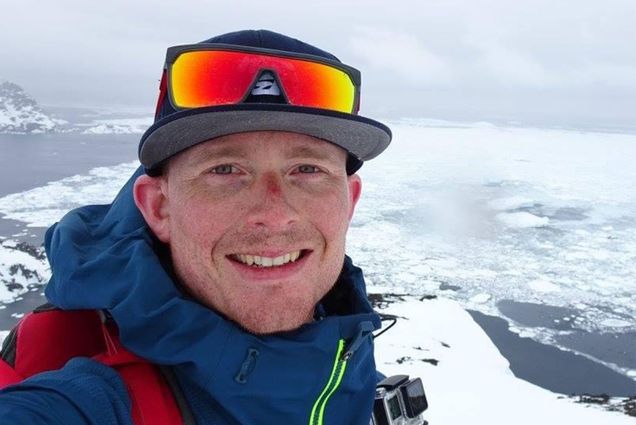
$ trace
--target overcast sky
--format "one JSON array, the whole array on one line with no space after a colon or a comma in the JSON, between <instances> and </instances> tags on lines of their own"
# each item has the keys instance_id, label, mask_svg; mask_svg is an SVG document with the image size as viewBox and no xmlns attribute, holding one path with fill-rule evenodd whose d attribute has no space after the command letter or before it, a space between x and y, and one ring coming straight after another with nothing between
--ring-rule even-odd
<instances>
[{"instance_id":1,"label":"overcast sky","mask_svg":"<svg viewBox=\"0 0 636 425\"><path fill-rule=\"evenodd\" d=\"M332 52L343 61L360 69L363 75L362 114L377 118L420 117L460 120L517 121L522 123L590 127L636 127L636 0L475 0L303 1L281 0L251 1L169 1L3 0L0 30L0 78L18 83L43 105L90 106L153 111L166 46L196 42L231 30L264 28L282 32Z\"/></svg>"}]
</instances>

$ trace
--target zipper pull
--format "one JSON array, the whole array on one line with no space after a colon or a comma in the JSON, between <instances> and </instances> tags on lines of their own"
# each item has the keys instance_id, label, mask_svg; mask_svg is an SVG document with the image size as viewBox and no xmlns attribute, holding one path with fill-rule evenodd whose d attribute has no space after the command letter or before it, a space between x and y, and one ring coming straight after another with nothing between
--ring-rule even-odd
<instances>
[{"instance_id":1,"label":"zipper pull","mask_svg":"<svg viewBox=\"0 0 636 425\"><path fill-rule=\"evenodd\" d=\"M258 349L253 348L249 348L247 354L246 358L243 363L238 373L235 377L235 381L240 384L244 384L247 383L247 379L255 367L256 361L260 353Z\"/></svg>"},{"instance_id":2,"label":"zipper pull","mask_svg":"<svg viewBox=\"0 0 636 425\"><path fill-rule=\"evenodd\" d=\"M358 324L356 335L349 344L347 348L344 352L341 358L342 361L348 361L355 352L362 344L366 338L370 336L375 328L372 322L368 321L363 321Z\"/></svg>"}]
</instances>

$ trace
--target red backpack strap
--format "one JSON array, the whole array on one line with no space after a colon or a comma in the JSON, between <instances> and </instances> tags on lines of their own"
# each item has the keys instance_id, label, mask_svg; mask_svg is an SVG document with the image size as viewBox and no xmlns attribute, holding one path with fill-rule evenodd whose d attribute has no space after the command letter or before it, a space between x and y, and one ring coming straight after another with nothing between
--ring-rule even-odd
<instances>
[{"instance_id":1,"label":"red backpack strap","mask_svg":"<svg viewBox=\"0 0 636 425\"><path fill-rule=\"evenodd\" d=\"M116 327L111 324L107 326L102 314L94 310L63 311L54 308L40 307L33 312L26 315L11 332L3 344L0 362L0 388L17 383L40 372L62 368L72 357L89 357L113 368L119 373L127 387L132 404L132 418L135 425L155 425L194 424L192 413L182 394L176 378L170 379L164 377L163 370L128 351L120 343Z\"/></svg>"},{"instance_id":2,"label":"red backpack strap","mask_svg":"<svg viewBox=\"0 0 636 425\"><path fill-rule=\"evenodd\" d=\"M4 360L0 359L0 390L8 386L19 382L23 380L24 378L17 374L13 368L7 363Z\"/></svg>"},{"instance_id":3,"label":"red backpack strap","mask_svg":"<svg viewBox=\"0 0 636 425\"><path fill-rule=\"evenodd\" d=\"M28 377L44 371L59 369L71 358L80 356L91 357L104 350L104 344L102 336L96 331L100 325L99 316L90 310L66 311L47 309L38 309L27 314L10 333L4 341L1 356L5 366L2 370L7 371L7 367L13 370L15 375L19 377L18 382Z\"/></svg>"},{"instance_id":4,"label":"red backpack strap","mask_svg":"<svg viewBox=\"0 0 636 425\"><path fill-rule=\"evenodd\" d=\"M102 324L102 329L107 351L93 358L98 361L115 368L122 378L126 385L129 393L132 405L132 418L135 425L154 425L193 424L192 415L188 405L177 401L183 401L180 389L176 380L169 382L162 373L160 367L141 358L126 350L120 342L116 328L111 325Z\"/></svg>"},{"instance_id":5,"label":"red backpack strap","mask_svg":"<svg viewBox=\"0 0 636 425\"><path fill-rule=\"evenodd\" d=\"M15 356L15 347L16 331L14 328L4 339L0 353L0 389L2 389L9 385L17 383L25 379L17 373L13 367Z\"/></svg>"}]
</instances>

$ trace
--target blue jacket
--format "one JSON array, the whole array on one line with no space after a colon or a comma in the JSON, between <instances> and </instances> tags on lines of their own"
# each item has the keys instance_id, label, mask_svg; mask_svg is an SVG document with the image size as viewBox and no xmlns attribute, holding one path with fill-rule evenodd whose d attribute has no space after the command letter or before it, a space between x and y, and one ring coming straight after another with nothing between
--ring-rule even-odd
<instances>
[{"instance_id":1,"label":"blue jacket","mask_svg":"<svg viewBox=\"0 0 636 425\"><path fill-rule=\"evenodd\" d=\"M132 186L139 173L139 169L110 205L87 206L70 212L47 232L45 243L52 269L52 277L46 289L46 295L50 302L63 309L106 309L119 326L121 342L132 352L155 363L172 366L198 424L309 424L312 417L313 423L368 425L376 382L371 331L380 327L380 321L367 300L361 271L347 257L338 283L318 307L317 320L294 331L266 336L255 336L190 298L174 283L160 246L151 234L132 199ZM62 370L40 374L0 392L0 424L131 424L129 396L118 374L109 368L89 359L72 359Z\"/></svg>"}]
</instances>

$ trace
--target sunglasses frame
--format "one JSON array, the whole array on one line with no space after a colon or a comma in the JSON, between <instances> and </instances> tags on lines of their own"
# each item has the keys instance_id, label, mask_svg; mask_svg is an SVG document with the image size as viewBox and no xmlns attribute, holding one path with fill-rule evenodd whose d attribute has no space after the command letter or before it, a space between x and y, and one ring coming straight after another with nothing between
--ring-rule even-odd
<instances>
[{"instance_id":1,"label":"sunglasses frame","mask_svg":"<svg viewBox=\"0 0 636 425\"><path fill-rule=\"evenodd\" d=\"M171 80L172 66L180 55L187 52L206 51L226 51L247 53L282 58L286 58L312 62L326 65L344 72L352 81L354 88L354 96L351 114L357 114L360 102L361 76L360 71L355 68L337 61L328 59L318 56L300 53L293 53L272 49L216 43L202 43L195 44L172 46L167 49L164 70L167 74L168 80L168 97L171 104L176 110L197 109L195 108L178 107L173 97ZM273 73L287 101L287 96L284 90L284 85L280 83L278 74L273 70L266 68L261 68L254 77L252 85L264 71L269 71ZM242 99L235 104L242 103L249 94L249 87ZM220 105L209 105L212 106L222 106Z\"/></svg>"}]
</instances>

